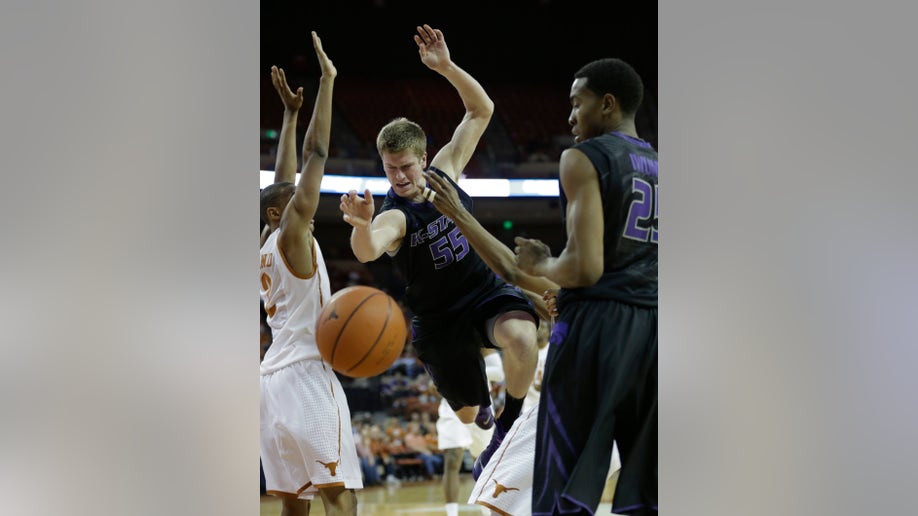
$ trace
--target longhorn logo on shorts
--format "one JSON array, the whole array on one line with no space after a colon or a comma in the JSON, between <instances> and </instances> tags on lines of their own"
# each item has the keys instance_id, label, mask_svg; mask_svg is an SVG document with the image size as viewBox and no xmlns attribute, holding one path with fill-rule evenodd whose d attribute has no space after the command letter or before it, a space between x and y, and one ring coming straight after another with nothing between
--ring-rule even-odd
<instances>
[{"instance_id":1,"label":"longhorn logo on shorts","mask_svg":"<svg viewBox=\"0 0 918 516\"><path fill-rule=\"evenodd\" d=\"M495 484L495 488L494 492L492 496L493 498L497 498L501 494L505 492L512 491L519 491L519 488L511 487L504 486L497 482L497 480L491 479Z\"/></svg>"},{"instance_id":2,"label":"longhorn logo on shorts","mask_svg":"<svg viewBox=\"0 0 918 516\"><path fill-rule=\"evenodd\" d=\"M327 463L321 462L323 461L316 460L316 462L321 464L322 465L327 468L332 476L336 476L336 469L338 465L338 461L335 461Z\"/></svg>"}]
</instances>

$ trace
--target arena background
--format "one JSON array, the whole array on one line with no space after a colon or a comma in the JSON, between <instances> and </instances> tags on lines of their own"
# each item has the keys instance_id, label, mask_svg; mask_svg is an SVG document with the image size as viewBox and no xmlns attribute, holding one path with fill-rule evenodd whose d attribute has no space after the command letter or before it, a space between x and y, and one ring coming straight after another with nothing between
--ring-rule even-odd
<instances>
[{"instance_id":1,"label":"arena background","mask_svg":"<svg viewBox=\"0 0 918 516\"><path fill-rule=\"evenodd\" d=\"M96 0L80 4L9 1L0 17L2 152L4 166L2 284L0 388L0 514L256 515L259 501L253 488L258 448L255 314L254 172L258 167L260 6L256 3L196 2L131 3ZM666 191L661 228L660 501L667 514L708 515L912 514L918 422L914 407L916 349L916 208L913 146L915 89L913 9L899 3L662 1L659 9L660 145ZM615 19L621 5L586 6L569 6L585 19Z\"/></svg>"},{"instance_id":2,"label":"arena background","mask_svg":"<svg viewBox=\"0 0 918 516\"><path fill-rule=\"evenodd\" d=\"M644 79L648 95L638 115L639 133L656 146L657 18L655 1L622 8L612 20L599 15L587 17L563 2L540 0L517 2L402 2L384 1L338 2L325 0L292 5L269 1L261 3L261 170L273 170L276 145L283 109L267 75L271 64L284 68L293 87L305 86L304 116L299 116L298 139L305 133L319 71L308 31L317 30L339 73L335 88L332 142L327 174L384 176L375 147L376 132L390 119L403 115L421 124L428 134L430 159L451 134L463 113L460 97L444 78L421 64L413 38L418 25L426 23L443 31L453 59L480 82L495 102L495 115L465 173L469 178L556 179L559 152L573 143L567 119L570 109L568 94L574 71L595 58L618 56L633 64ZM476 217L507 244L518 234L542 238L558 252L564 245L557 198L508 199L481 197L476 199ZM343 222L333 195L324 196L316 217L323 249L331 259L353 259L348 246L349 227ZM383 197L377 195L377 209Z\"/></svg>"},{"instance_id":3,"label":"arena background","mask_svg":"<svg viewBox=\"0 0 918 516\"><path fill-rule=\"evenodd\" d=\"M478 80L495 103L495 113L475 153L462 175L470 179L534 179L553 183L556 193L559 153L574 143L567 120L570 112L569 91L575 70L595 58L616 56L632 63L642 76L647 92L637 116L638 133L655 145L657 132L656 87L656 7L653 1L621 11L615 21L584 17L561 2L529 1L514 4L475 2L428 4L417 2L342 2L324 1L292 6L264 1L261 13L261 170L273 171L283 108L267 74L271 64L282 67L292 88L303 86L305 101L298 120L297 142L300 146L312 110L319 72L308 31L316 30L339 73L335 85L330 153L325 175L362 176L386 180L374 143L378 130L391 119L403 115L421 124L428 136L428 155L431 159L451 135L464 113L460 97L445 78L421 64L413 37L424 22L443 31L453 60ZM358 382L341 375L356 429L373 424L386 428L385 417L394 417L403 424L413 416L428 414L435 420L438 397L430 401L426 390L427 374L400 361L388 373ZM323 194L315 218L333 292L353 284L371 285L387 291L400 301L404 299L404 284L387 255L365 265L355 260L349 244L351 227L340 219L338 193ZM565 245L558 197L493 197L484 192L474 196L476 218L507 245L518 235L541 238L558 253ZM366 514L395 514L408 509L423 515L442 512L443 494L439 482L419 482L411 469L396 466L386 485L391 489L394 479L411 480L395 493L384 495L368 486L358 497ZM467 467L463 470L460 496L463 508L473 482ZM276 515L280 503L269 497L262 504L261 515ZM399 450L396 437L379 440ZM383 201L384 189L375 196L377 209ZM415 352L409 348L404 359L410 363Z\"/></svg>"}]
</instances>

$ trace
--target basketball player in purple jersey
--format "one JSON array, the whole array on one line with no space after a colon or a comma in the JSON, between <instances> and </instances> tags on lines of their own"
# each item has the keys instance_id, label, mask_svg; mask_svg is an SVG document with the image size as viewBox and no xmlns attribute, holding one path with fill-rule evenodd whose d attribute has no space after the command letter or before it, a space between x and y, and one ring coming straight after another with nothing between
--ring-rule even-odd
<instances>
[{"instance_id":1,"label":"basketball player in purple jersey","mask_svg":"<svg viewBox=\"0 0 918 516\"><path fill-rule=\"evenodd\" d=\"M452 61L442 32L424 24L414 38L423 64L444 76L458 92L466 110L450 141L439 150L427 167L426 136L420 125L401 117L382 127L376 142L391 187L379 213L374 219L374 203L368 189L362 198L354 191L341 197L342 218L352 225L351 247L360 262L375 260L387 252L407 280L406 299L414 317L412 324L412 344L439 391L462 422L488 427L492 424L489 387L480 350L481 346L501 348L506 380L506 404L486 449L479 455L476 469L487 462L518 415L533 377L537 359L535 311L525 294L496 276L470 246L453 222L439 213L424 195L426 184L422 173L426 170L454 183L472 156L493 112L493 103L479 83ZM471 198L460 189L462 201L471 209Z\"/></svg>"},{"instance_id":2,"label":"basketball player in purple jersey","mask_svg":"<svg viewBox=\"0 0 918 516\"><path fill-rule=\"evenodd\" d=\"M612 508L613 514L657 514L657 317L658 171L656 150L638 137L633 119L643 96L643 83L635 70L621 59L601 59L584 65L575 75L570 94L572 109L569 119L576 144L562 153L560 164L561 199L567 237L566 245L558 257L552 257L549 247L540 241L516 237L518 264L522 270L548 278L561 286L557 300L559 316L553 330L542 383L538 420L532 506L532 515L593 514L600 501L614 439L619 444L621 468Z\"/></svg>"}]
</instances>

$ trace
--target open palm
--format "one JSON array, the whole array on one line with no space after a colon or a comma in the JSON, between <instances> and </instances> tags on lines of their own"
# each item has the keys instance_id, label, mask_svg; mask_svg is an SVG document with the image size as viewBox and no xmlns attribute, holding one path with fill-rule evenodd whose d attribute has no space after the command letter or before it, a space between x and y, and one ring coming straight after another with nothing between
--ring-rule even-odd
<instances>
[{"instance_id":1,"label":"open palm","mask_svg":"<svg viewBox=\"0 0 918 516\"><path fill-rule=\"evenodd\" d=\"M438 29L434 29L426 24L421 27L417 27L419 35L415 35L414 39L419 49L419 54L423 63L431 69L436 70L444 66L449 63L450 59L449 51L442 32Z\"/></svg>"},{"instance_id":2,"label":"open palm","mask_svg":"<svg viewBox=\"0 0 918 516\"><path fill-rule=\"evenodd\" d=\"M337 76L337 71L331 60L324 51L321 40L315 31L311 31L313 43L323 76L333 78Z\"/></svg>"},{"instance_id":3,"label":"open palm","mask_svg":"<svg viewBox=\"0 0 918 516\"><path fill-rule=\"evenodd\" d=\"M279 95L286 109L293 111L298 111L303 103L303 88L299 87L295 94L289 87L284 70L275 66L271 66L271 78L272 84Z\"/></svg>"}]
</instances>

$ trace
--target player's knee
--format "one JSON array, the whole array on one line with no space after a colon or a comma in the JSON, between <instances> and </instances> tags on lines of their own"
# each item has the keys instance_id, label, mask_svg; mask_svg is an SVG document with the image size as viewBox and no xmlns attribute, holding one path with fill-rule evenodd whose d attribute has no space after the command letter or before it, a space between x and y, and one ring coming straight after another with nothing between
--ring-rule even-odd
<instances>
[{"instance_id":1,"label":"player's knee","mask_svg":"<svg viewBox=\"0 0 918 516\"><path fill-rule=\"evenodd\" d=\"M326 513L356 515L357 500L356 495L353 489L348 489L342 486L336 486L327 488L320 488L320 494L327 509L331 507L331 511L327 510Z\"/></svg>"},{"instance_id":2,"label":"player's knee","mask_svg":"<svg viewBox=\"0 0 918 516\"><path fill-rule=\"evenodd\" d=\"M286 494L284 495L278 495L281 500L284 514L295 515L306 515L309 513L310 501L308 500L299 499L295 494Z\"/></svg>"},{"instance_id":3,"label":"player's knee","mask_svg":"<svg viewBox=\"0 0 918 516\"><path fill-rule=\"evenodd\" d=\"M444 459L444 471L458 471L461 469L462 459L464 448L451 448L443 451Z\"/></svg>"},{"instance_id":4,"label":"player's knee","mask_svg":"<svg viewBox=\"0 0 918 516\"><path fill-rule=\"evenodd\" d=\"M501 348L516 354L533 352L537 353L537 327L534 319L529 313L516 311L505 314L494 325L494 337Z\"/></svg>"},{"instance_id":5,"label":"player's knee","mask_svg":"<svg viewBox=\"0 0 918 516\"><path fill-rule=\"evenodd\" d=\"M509 352L511 356L522 358L538 354L537 339L537 333L535 325L530 325L524 325L505 333L503 340L503 349Z\"/></svg>"}]
</instances>

